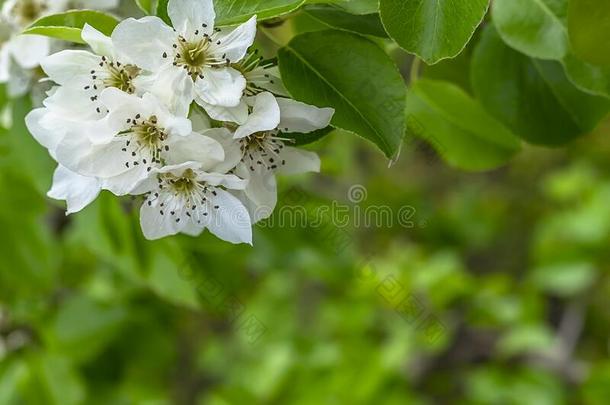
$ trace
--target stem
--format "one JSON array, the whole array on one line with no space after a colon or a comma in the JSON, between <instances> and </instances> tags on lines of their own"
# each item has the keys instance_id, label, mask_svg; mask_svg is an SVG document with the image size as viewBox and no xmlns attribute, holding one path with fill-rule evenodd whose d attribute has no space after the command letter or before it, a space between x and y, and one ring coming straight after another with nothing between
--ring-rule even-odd
<instances>
[{"instance_id":1,"label":"stem","mask_svg":"<svg viewBox=\"0 0 610 405\"><path fill-rule=\"evenodd\" d=\"M412 83L418 80L420 71L421 61L418 57L414 56L413 63L412 61L410 72L410 79L411 83Z\"/></svg>"}]
</instances>

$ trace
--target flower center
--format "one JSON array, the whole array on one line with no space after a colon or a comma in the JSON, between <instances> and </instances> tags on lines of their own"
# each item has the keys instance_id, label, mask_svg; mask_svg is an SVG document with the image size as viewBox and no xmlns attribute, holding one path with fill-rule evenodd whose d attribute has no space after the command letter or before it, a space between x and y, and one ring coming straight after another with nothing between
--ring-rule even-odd
<instances>
[{"instance_id":1,"label":"flower center","mask_svg":"<svg viewBox=\"0 0 610 405\"><path fill-rule=\"evenodd\" d=\"M169 216L174 219L176 223L183 221L190 221L197 224L203 224L212 210L219 210L220 206L214 204L212 200L217 196L216 188L197 181L196 174L193 169L186 169L182 174L176 175L172 173L168 173L158 176L158 191L150 192L146 198L146 203L150 206L155 205L159 210L160 216Z\"/></svg>"},{"instance_id":2,"label":"flower center","mask_svg":"<svg viewBox=\"0 0 610 405\"><path fill-rule=\"evenodd\" d=\"M165 130L157 126L158 122L157 117L153 115L149 118L139 123L135 124L132 128L132 130L135 135L137 140L140 144L148 146L152 149L156 149L167 137Z\"/></svg>"},{"instance_id":3,"label":"flower center","mask_svg":"<svg viewBox=\"0 0 610 405\"><path fill-rule=\"evenodd\" d=\"M174 51L173 58L173 65L184 69L191 77L194 81L198 78L203 79L204 68L209 67L214 68L231 65L231 61L221 49L223 40L219 39L218 35L221 31L217 29L210 35L205 32L207 25L203 23L202 30L194 31L194 39L189 40L179 35L177 43L173 44ZM162 55L165 59L170 57L166 51Z\"/></svg>"},{"instance_id":4,"label":"flower center","mask_svg":"<svg viewBox=\"0 0 610 405\"><path fill-rule=\"evenodd\" d=\"M285 146L283 141L290 141L289 139L277 137L277 131L267 131L256 133L242 139L240 147L242 154L242 162L253 172L258 167L268 170L274 170L286 164L285 160L282 156L282 152Z\"/></svg>"},{"instance_id":5,"label":"flower center","mask_svg":"<svg viewBox=\"0 0 610 405\"><path fill-rule=\"evenodd\" d=\"M162 153L170 151L170 146L165 144L168 136L164 129L158 126L157 117L153 115L147 119L141 119L140 113L132 119L128 119L127 123L132 125L129 130L119 133L119 136L125 137L125 144L122 150L126 155L125 166L128 168L142 164L151 172L154 164L161 164Z\"/></svg>"},{"instance_id":6,"label":"flower center","mask_svg":"<svg viewBox=\"0 0 610 405\"><path fill-rule=\"evenodd\" d=\"M196 79L197 77L202 75L204 67L207 65L208 59L208 52L210 44L209 37L205 36L203 38L190 42L181 37L178 43L173 46L177 50L174 59L174 65L184 68L193 79Z\"/></svg>"},{"instance_id":7,"label":"flower center","mask_svg":"<svg viewBox=\"0 0 610 405\"><path fill-rule=\"evenodd\" d=\"M91 70L91 77L94 82L93 88L97 90L97 85L94 83L100 83L104 87L115 87L127 93L131 94L135 93L135 87L133 83L134 79L139 75L141 69L134 65L128 64L124 65L117 61L115 62L103 56L98 66L103 69Z\"/></svg>"},{"instance_id":8,"label":"flower center","mask_svg":"<svg viewBox=\"0 0 610 405\"><path fill-rule=\"evenodd\" d=\"M197 186L196 175L192 169L188 169L184 171L181 177L176 177L172 175L168 180L168 182L173 190L177 193L184 194L188 194L194 190Z\"/></svg>"},{"instance_id":9,"label":"flower center","mask_svg":"<svg viewBox=\"0 0 610 405\"><path fill-rule=\"evenodd\" d=\"M117 65L113 66L108 66L108 70L109 74L108 78L104 79L104 85L107 87L115 87L127 93L131 94L135 93L135 88L133 84L133 79L138 76L140 69L133 65Z\"/></svg>"}]
</instances>

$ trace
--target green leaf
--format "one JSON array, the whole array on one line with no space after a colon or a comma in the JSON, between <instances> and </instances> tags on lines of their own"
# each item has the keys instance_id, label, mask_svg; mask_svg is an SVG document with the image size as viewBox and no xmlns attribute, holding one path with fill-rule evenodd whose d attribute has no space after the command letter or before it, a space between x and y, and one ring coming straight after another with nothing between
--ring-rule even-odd
<instances>
[{"instance_id":1,"label":"green leaf","mask_svg":"<svg viewBox=\"0 0 610 405\"><path fill-rule=\"evenodd\" d=\"M534 60L506 46L493 27L489 25L483 34L473 56L471 69L474 92L489 112L512 129L514 133L531 143L545 145L560 145L592 130L610 109L610 103L606 99L585 93L576 88L567 78L559 62Z\"/></svg>"},{"instance_id":2,"label":"green leaf","mask_svg":"<svg viewBox=\"0 0 610 405\"><path fill-rule=\"evenodd\" d=\"M427 0L380 0L380 12L382 21L388 34L406 51L415 54L429 64L433 64L443 59L455 57L462 51L487 12L489 0L455 0L449 1Z\"/></svg>"},{"instance_id":3,"label":"green leaf","mask_svg":"<svg viewBox=\"0 0 610 405\"><path fill-rule=\"evenodd\" d=\"M518 51L534 58L560 60L564 66L567 76L577 87L586 92L610 98L610 67L596 66L581 59L571 50L568 35L567 21L568 17L568 0L499 0L494 2L493 11L494 24L503 40L510 46ZM603 58L609 52L601 50L598 57ZM600 40L603 46L604 41L603 36Z\"/></svg>"},{"instance_id":4,"label":"green leaf","mask_svg":"<svg viewBox=\"0 0 610 405\"><path fill-rule=\"evenodd\" d=\"M498 343L498 352L505 356L512 356L527 353L537 353L550 351L554 342L553 335L546 326L534 324L532 325L522 325L516 326L508 331L507 334L502 337Z\"/></svg>"},{"instance_id":5,"label":"green leaf","mask_svg":"<svg viewBox=\"0 0 610 405\"><path fill-rule=\"evenodd\" d=\"M608 46L608 34L610 31L610 2L606 1L590 0L570 0L568 11L568 28L569 36L573 51L577 56L586 61L593 64L606 66L610 66L610 50Z\"/></svg>"},{"instance_id":6,"label":"green leaf","mask_svg":"<svg viewBox=\"0 0 610 405\"><path fill-rule=\"evenodd\" d=\"M156 7L157 9L157 0L135 0L136 4L142 11L148 15L155 15Z\"/></svg>"},{"instance_id":7,"label":"green leaf","mask_svg":"<svg viewBox=\"0 0 610 405\"><path fill-rule=\"evenodd\" d=\"M168 12L167 11L167 7L169 0L158 0L156 12L156 15L168 24L171 25L171 21L169 18Z\"/></svg>"},{"instance_id":8,"label":"green leaf","mask_svg":"<svg viewBox=\"0 0 610 405\"><path fill-rule=\"evenodd\" d=\"M540 267L533 270L530 278L532 283L542 290L547 291L562 297L569 297L577 295L587 290L594 283L597 276L597 271L589 262L575 262L573 263L562 263Z\"/></svg>"},{"instance_id":9,"label":"green leaf","mask_svg":"<svg viewBox=\"0 0 610 405\"><path fill-rule=\"evenodd\" d=\"M127 316L126 310L118 305L108 306L97 302L85 295L79 295L71 297L63 304L57 313L56 318L47 332L47 345L58 353L69 354L72 358L81 360L88 359L96 355L117 332Z\"/></svg>"},{"instance_id":10,"label":"green leaf","mask_svg":"<svg viewBox=\"0 0 610 405\"><path fill-rule=\"evenodd\" d=\"M285 47L279 50L280 71L285 84L289 92L298 100L321 107L333 107L336 111L332 125L355 133L373 142L390 158L395 156L405 132L405 116L406 87L402 78L392 61L378 46L364 37L340 31L329 30L307 33L297 36Z\"/></svg>"},{"instance_id":11,"label":"green leaf","mask_svg":"<svg viewBox=\"0 0 610 405\"><path fill-rule=\"evenodd\" d=\"M610 67L596 66L582 60L572 54L568 54L562 61L567 75L574 84L581 89L592 94L599 95L608 98L610 97Z\"/></svg>"},{"instance_id":12,"label":"green leaf","mask_svg":"<svg viewBox=\"0 0 610 405\"><path fill-rule=\"evenodd\" d=\"M565 26L565 21L567 14L567 0L494 0L492 10L493 21L503 40L511 47L534 58L559 60L566 56L569 49L567 30Z\"/></svg>"},{"instance_id":13,"label":"green leaf","mask_svg":"<svg viewBox=\"0 0 610 405\"><path fill-rule=\"evenodd\" d=\"M270 19L289 13L295 10L305 3L305 0L266 0L262 1L242 0L216 0L214 3L217 16L216 25L220 26L237 24L245 21L256 14L259 21Z\"/></svg>"},{"instance_id":14,"label":"green leaf","mask_svg":"<svg viewBox=\"0 0 610 405\"><path fill-rule=\"evenodd\" d=\"M507 128L493 118L474 100L458 87L450 83L423 79L414 83L408 95L407 112L410 132L428 141L449 164L458 168L475 171L493 169L505 163L520 149L520 142Z\"/></svg>"},{"instance_id":15,"label":"green leaf","mask_svg":"<svg viewBox=\"0 0 610 405\"><path fill-rule=\"evenodd\" d=\"M47 36L77 43L85 43L81 37L81 31L85 24L90 25L106 35L110 35L119 22L119 20L113 16L102 12L91 10L74 10L46 16L36 21L23 31L24 34L30 34Z\"/></svg>"},{"instance_id":16,"label":"green leaf","mask_svg":"<svg viewBox=\"0 0 610 405\"><path fill-rule=\"evenodd\" d=\"M354 14L361 15L377 13L379 10L379 0L337 0L334 4L342 8L348 12Z\"/></svg>"},{"instance_id":17,"label":"green leaf","mask_svg":"<svg viewBox=\"0 0 610 405\"><path fill-rule=\"evenodd\" d=\"M289 145L297 146L301 146L313 143L323 138L333 132L333 127L328 127L323 129L322 129L308 133L281 133L280 137L285 138L293 140Z\"/></svg>"},{"instance_id":18,"label":"green leaf","mask_svg":"<svg viewBox=\"0 0 610 405\"><path fill-rule=\"evenodd\" d=\"M52 405L76 405L85 403L86 390L85 385L76 369L67 357L59 356L52 354L42 353L31 357L29 362L32 375L28 392L27 397L29 403L42 403Z\"/></svg>"},{"instance_id":19,"label":"green leaf","mask_svg":"<svg viewBox=\"0 0 610 405\"><path fill-rule=\"evenodd\" d=\"M380 19L379 14L371 14L357 15L346 12L336 7L319 5L314 7L308 7L305 11L309 16L331 28L335 28L362 34L388 38Z\"/></svg>"}]
</instances>

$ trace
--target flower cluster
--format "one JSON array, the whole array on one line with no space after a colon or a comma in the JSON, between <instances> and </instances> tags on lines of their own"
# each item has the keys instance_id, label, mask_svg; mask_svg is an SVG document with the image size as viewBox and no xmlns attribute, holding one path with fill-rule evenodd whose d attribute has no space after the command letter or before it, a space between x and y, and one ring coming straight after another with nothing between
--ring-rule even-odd
<instances>
[{"instance_id":1,"label":"flower cluster","mask_svg":"<svg viewBox=\"0 0 610 405\"><path fill-rule=\"evenodd\" d=\"M33 35L20 35L24 28L40 18L53 13L62 12L72 8L82 8L111 9L118 6L119 0L82 0L78 1L66 0L6 0L2 5L0 17L0 83L6 83L8 92L12 96L21 96L27 92L38 67L43 59L50 54L52 49L56 44L48 37Z\"/></svg>"},{"instance_id":2,"label":"flower cluster","mask_svg":"<svg viewBox=\"0 0 610 405\"><path fill-rule=\"evenodd\" d=\"M316 154L291 146L294 136L328 127L334 111L304 104L288 98L283 88L277 67L266 61L252 50L256 32L256 17L235 28L216 28L213 0L169 0L168 11L172 26L155 17L122 20L109 38L88 25L83 28L82 37L92 50L63 50L44 59L40 65L56 86L51 89L41 108L33 110L26 119L29 130L59 164L48 196L67 201L68 213L77 212L93 201L103 189L118 196L143 195L140 217L144 235L150 240L180 233L198 235L206 229L224 240L234 243L252 243L252 224L271 215L277 200L276 175L320 171L320 161Z\"/></svg>"}]
</instances>

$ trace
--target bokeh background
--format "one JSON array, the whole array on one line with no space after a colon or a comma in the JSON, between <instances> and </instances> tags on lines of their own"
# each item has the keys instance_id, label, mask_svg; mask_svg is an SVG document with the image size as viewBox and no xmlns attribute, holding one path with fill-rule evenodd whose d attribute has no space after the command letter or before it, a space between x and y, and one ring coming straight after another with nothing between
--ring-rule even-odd
<instances>
[{"instance_id":1,"label":"bokeh background","mask_svg":"<svg viewBox=\"0 0 610 405\"><path fill-rule=\"evenodd\" d=\"M420 404L607 404L610 399L610 268L608 264L610 233L610 121L562 150L527 147L509 166L489 173L471 174L447 167L433 149L408 133L400 159L390 167L379 151L353 135L336 132L311 146L323 159L322 174L281 179L280 202L274 218L255 227L255 247L228 245L207 234L197 239L179 236L152 243L142 238L137 217L139 200L121 199L105 194L83 212L65 218L62 204L46 198L54 167L46 152L29 136L22 119L36 100L4 98L0 141L0 404ZM453 80L469 91L467 57L420 70L423 76ZM297 30L317 29L313 22L298 17L294 25L272 28L279 38ZM398 50L392 51L407 77L411 61ZM272 56L273 44L261 37L261 45ZM411 132L426 130L411 120Z\"/></svg>"}]
</instances>

